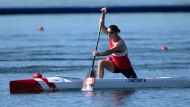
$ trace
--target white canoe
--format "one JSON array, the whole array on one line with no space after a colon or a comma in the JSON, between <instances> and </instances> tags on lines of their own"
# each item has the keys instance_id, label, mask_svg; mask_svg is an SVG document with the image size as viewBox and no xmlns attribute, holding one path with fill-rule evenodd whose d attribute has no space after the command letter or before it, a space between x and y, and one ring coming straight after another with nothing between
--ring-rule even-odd
<instances>
[{"instance_id":1,"label":"white canoe","mask_svg":"<svg viewBox=\"0 0 190 107\"><path fill-rule=\"evenodd\" d=\"M158 77L156 78L148 78L128 79L127 78L119 79L108 78L102 79L96 79L94 89L103 89L107 88L112 89L118 89L137 88L186 88L190 87L190 77ZM33 78L20 80L16 80L10 81L10 93L14 93L31 92L39 92L49 90L53 91L60 90L69 90L74 89L81 90L83 82L83 79L79 78L65 77L57 76L57 77L37 78Z\"/></svg>"}]
</instances>

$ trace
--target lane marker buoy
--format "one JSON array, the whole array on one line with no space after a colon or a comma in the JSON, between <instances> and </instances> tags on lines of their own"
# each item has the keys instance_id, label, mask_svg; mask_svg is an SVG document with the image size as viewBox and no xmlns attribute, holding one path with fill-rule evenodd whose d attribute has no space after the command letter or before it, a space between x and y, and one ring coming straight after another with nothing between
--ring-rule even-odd
<instances>
[{"instance_id":1,"label":"lane marker buoy","mask_svg":"<svg viewBox=\"0 0 190 107\"><path fill-rule=\"evenodd\" d=\"M43 27L42 26L38 26L38 31L42 31L43 29Z\"/></svg>"},{"instance_id":2,"label":"lane marker buoy","mask_svg":"<svg viewBox=\"0 0 190 107\"><path fill-rule=\"evenodd\" d=\"M36 72L33 76L33 78L42 78L42 76L40 72Z\"/></svg>"},{"instance_id":3,"label":"lane marker buoy","mask_svg":"<svg viewBox=\"0 0 190 107\"><path fill-rule=\"evenodd\" d=\"M169 49L165 46L161 46L163 47L160 49L164 50L168 50Z\"/></svg>"}]
</instances>

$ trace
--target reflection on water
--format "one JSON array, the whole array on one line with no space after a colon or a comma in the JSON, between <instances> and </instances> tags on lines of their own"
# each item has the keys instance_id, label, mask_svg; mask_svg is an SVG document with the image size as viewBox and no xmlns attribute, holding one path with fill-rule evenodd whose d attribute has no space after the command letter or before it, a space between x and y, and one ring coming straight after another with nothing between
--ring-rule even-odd
<instances>
[{"instance_id":1,"label":"reflection on water","mask_svg":"<svg viewBox=\"0 0 190 107\"><path fill-rule=\"evenodd\" d=\"M90 97L95 96L95 92L83 92L86 97Z\"/></svg>"},{"instance_id":2,"label":"reflection on water","mask_svg":"<svg viewBox=\"0 0 190 107\"><path fill-rule=\"evenodd\" d=\"M119 102L123 102L124 101L121 101L125 99L125 102L127 98L128 99L135 91L136 90L117 90L113 92L113 96L114 100L113 101Z\"/></svg>"},{"instance_id":3,"label":"reflection on water","mask_svg":"<svg viewBox=\"0 0 190 107\"><path fill-rule=\"evenodd\" d=\"M98 103L98 105L112 106L116 107L119 106L123 105L127 105L127 103L130 99L130 96L135 93L135 89L128 89L124 90L116 89L118 90L113 90L107 89L109 90L104 89L106 90L100 90L93 92L84 92L83 94L86 96L85 101L86 103L91 104ZM105 105L105 102L111 102L109 103L108 103ZM98 99L98 102L93 102L96 101L97 101Z\"/></svg>"},{"instance_id":4,"label":"reflection on water","mask_svg":"<svg viewBox=\"0 0 190 107\"><path fill-rule=\"evenodd\" d=\"M115 107L122 105L127 105L128 100L129 102L130 96L136 91L134 90L115 90L113 93L113 97L112 101L111 101L113 105L111 106L117 106Z\"/></svg>"}]
</instances>

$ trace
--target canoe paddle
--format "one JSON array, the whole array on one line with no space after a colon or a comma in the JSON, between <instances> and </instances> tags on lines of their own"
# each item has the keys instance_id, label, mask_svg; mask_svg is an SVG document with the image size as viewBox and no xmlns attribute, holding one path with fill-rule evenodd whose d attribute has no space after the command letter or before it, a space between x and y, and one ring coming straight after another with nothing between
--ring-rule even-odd
<instances>
[{"instance_id":1,"label":"canoe paddle","mask_svg":"<svg viewBox=\"0 0 190 107\"><path fill-rule=\"evenodd\" d=\"M92 67L90 69L87 73L83 82L83 85L81 91L93 91L93 90L95 83L96 76L96 72L94 68L94 65L95 57L94 55L92 63ZM97 38L95 51L97 51L98 44L101 30L101 23L103 19L102 20L103 16L103 10L100 18L99 23L98 37Z\"/></svg>"}]
</instances>

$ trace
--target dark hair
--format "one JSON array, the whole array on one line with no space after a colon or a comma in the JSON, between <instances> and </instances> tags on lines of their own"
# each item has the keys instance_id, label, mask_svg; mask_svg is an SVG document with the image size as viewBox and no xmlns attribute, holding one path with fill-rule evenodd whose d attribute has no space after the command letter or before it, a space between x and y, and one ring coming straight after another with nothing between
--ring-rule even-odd
<instances>
[{"instance_id":1,"label":"dark hair","mask_svg":"<svg viewBox=\"0 0 190 107\"><path fill-rule=\"evenodd\" d=\"M115 25L110 25L109 28L114 32L120 32L120 29Z\"/></svg>"}]
</instances>

